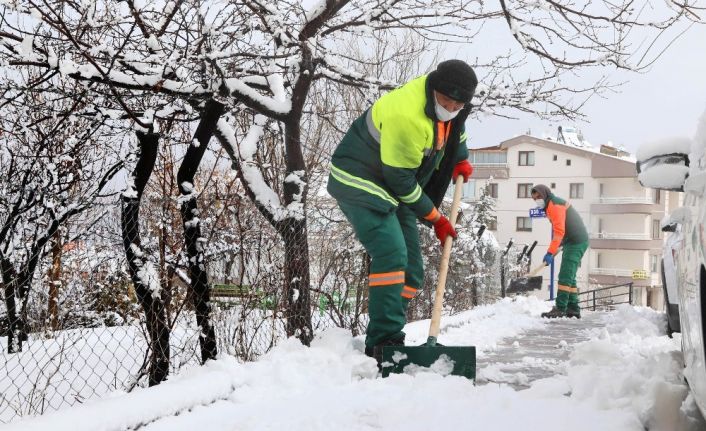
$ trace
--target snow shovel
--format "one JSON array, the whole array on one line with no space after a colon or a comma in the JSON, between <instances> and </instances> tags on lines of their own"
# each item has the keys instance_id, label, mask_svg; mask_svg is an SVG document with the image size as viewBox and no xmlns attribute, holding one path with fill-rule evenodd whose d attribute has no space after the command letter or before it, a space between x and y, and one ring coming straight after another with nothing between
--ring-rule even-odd
<instances>
[{"instance_id":1,"label":"snow shovel","mask_svg":"<svg viewBox=\"0 0 706 431\"><path fill-rule=\"evenodd\" d=\"M404 373L406 367L411 366L425 367L430 368L445 375L449 374L474 379L476 368L476 351L475 346L443 346L437 343L437 337L440 331L440 322L442 305L453 239L449 236L445 241L439 272L439 277L436 288L435 297L428 339L426 343L420 346L383 346L382 363L382 376L386 377L391 373ZM462 190L463 177L459 175L456 180L453 201L450 216L450 224L455 227Z\"/></svg>"},{"instance_id":2,"label":"snow shovel","mask_svg":"<svg viewBox=\"0 0 706 431\"><path fill-rule=\"evenodd\" d=\"M511 280L510 285L506 291L506 293L511 293L526 292L532 290L540 290L542 285L543 277L536 275L547 266L543 261L542 263L532 270L531 272L524 276L516 279ZM562 249L560 249L556 255L560 253Z\"/></svg>"},{"instance_id":3,"label":"snow shovel","mask_svg":"<svg viewBox=\"0 0 706 431\"><path fill-rule=\"evenodd\" d=\"M539 272L547 266L544 262L532 270L531 272L524 276L516 279L511 280L510 284L505 293L515 293L541 289L543 278L542 276L536 276Z\"/></svg>"}]
</instances>

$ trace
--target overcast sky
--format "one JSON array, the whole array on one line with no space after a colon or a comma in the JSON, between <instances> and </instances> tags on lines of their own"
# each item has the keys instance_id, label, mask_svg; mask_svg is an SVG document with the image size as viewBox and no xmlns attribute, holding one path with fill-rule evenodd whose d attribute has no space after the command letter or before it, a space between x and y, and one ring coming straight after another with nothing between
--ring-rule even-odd
<instances>
[{"instance_id":1,"label":"overcast sky","mask_svg":"<svg viewBox=\"0 0 706 431\"><path fill-rule=\"evenodd\" d=\"M669 49L648 72L641 74L619 74L617 81L630 81L621 87L618 94L608 94L607 100L598 98L589 101L584 110L589 122L578 122L574 124L583 132L585 139L595 146L611 141L615 145L622 145L632 153L643 142L662 137L685 135L693 138L699 116L706 110L706 25L694 26ZM544 121L528 116L517 121L497 118L485 118L470 121L467 125L470 129L470 147L480 147L496 145L502 141L531 130L533 135L540 136L545 132L555 137L558 124L570 125L569 123Z\"/></svg>"}]
</instances>

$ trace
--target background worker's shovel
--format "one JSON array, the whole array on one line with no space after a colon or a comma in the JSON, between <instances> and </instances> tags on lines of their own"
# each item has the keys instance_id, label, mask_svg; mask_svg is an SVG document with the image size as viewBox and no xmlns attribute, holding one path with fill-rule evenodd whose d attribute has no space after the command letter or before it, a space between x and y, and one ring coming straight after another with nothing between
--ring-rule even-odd
<instances>
[{"instance_id":1,"label":"background worker's shovel","mask_svg":"<svg viewBox=\"0 0 706 431\"><path fill-rule=\"evenodd\" d=\"M445 241L439 272L439 277L436 289L428 340L423 346L383 346L382 363L382 376L386 377L391 373L404 373L407 366L414 365L421 367L432 367L446 374L462 376L471 379L475 379L476 363L476 352L474 346L444 346L437 344L437 337L439 333L441 312L444 293L453 239L449 236ZM455 227L462 190L463 178L460 174L456 180L453 201L450 216L450 224Z\"/></svg>"},{"instance_id":2,"label":"background worker's shovel","mask_svg":"<svg viewBox=\"0 0 706 431\"><path fill-rule=\"evenodd\" d=\"M541 289L543 278L542 276L535 276L548 265L542 263L525 276L511 280L510 285L506 290L506 293L511 293L526 292L532 290L537 290Z\"/></svg>"},{"instance_id":3,"label":"background worker's shovel","mask_svg":"<svg viewBox=\"0 0 706 431\"><path fill-rule=\"evenodd\" d=\"M541 264L536 267L530 272L524 276L511 280L510 284L505 293L513 293L526 292L532 290L540 290L542 286L543 278L542 276L537 276L538 273L547 266L543 261ZM560 249L555 256L558 255L562 250Z\"/></svg>"}]
</instances>

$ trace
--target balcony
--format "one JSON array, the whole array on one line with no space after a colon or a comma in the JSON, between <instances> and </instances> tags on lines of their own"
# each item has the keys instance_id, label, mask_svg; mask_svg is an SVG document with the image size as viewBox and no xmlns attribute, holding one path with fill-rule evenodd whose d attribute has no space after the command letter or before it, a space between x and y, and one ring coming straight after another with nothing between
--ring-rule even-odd
<instances>
[{"instance_id":1,"label":"balcony","mask_svg":"<svg viewBox=\"0 0 706 431\"><path fill-rule=\"evenodd\" d=\"M472 163L474 169L473 171L472 178L477 179L487 179L491 178L500 179L505 179L509 178L509 165L506 163Z\"/></svg>"},{"instance_id":2,"label":"balcony","mask_svg":"<svg viewBox=\"0 0 706 431\"><path fill-rule=\"evenodd\" d=\"M476 168L507 168L510 166L506 163L472 163L473 167Z\"/></svg>"},{"instance_id":3,"label":"balcony","mask_svg":"<svg viewBox=\"0 0 706 431\"><path fill-rule=\"evenodd\" d=\"M591 239L600 239L623 240L649 240L653 239L649 234L639 233L618 233L601 232L597 233L591 233Z\"/></svg>"},{"instance_id":4,"label":"balcony","mask_svg":"<svg viewBox=\"0 0 706 431\"><path fill-rule=\"evenodd\" d=\"M604 275L615 276L628 277L632 278L633 274L633 270L629 269L615 268L594 268L589 270L590 275Z\"/></svg>"},{"instance_id":5,"label":"balcony","mask_svg":"<svg viewBox=\"0 0 706 431\"><path fill-rule=\"evenodd\" d=\"M591 283L603 285L611 285L631 282L636 286L650 286L660 284L658 274L653 274L643 269L604 268L593 268L589 270L589 278Z\"/></svg>"},{"instance_id":6,"label":"balcony","mask_svg":"<svg viewBox=\"0 0 706 431\"><path fill-rule=\"evenodd\" d=\"M625 250L640 250L644 251L651 250L661 250L663 243L663 239L652 239L649 235L637 234L618 234L601 233L597 234L592 234L590 238L590 247L594 249Z\"/></svg>"},{"instance_id":7,"label":"balcony","mask_svg":"<svg viewBox=\"0 0 706 431\"><path fill-rule=\"evenodd\" d=\"M650 197L643 197L628 196L624 197L601 197L593 202L599 204L655 204L654 199Z\"/></svg>"},{"instance_id":8,"label":"balcony","mask_svg":"<svg viewBox=\"0 0 706 431\"><path fill-rule=\"evenodd\" d=\"M596 214L650 214L657 212L664 211L664 205L656 202L652 197L640 196L624 196L622 197L601 197L594 200L591 204L591 213Z\"/></svg>"}]
</instances>

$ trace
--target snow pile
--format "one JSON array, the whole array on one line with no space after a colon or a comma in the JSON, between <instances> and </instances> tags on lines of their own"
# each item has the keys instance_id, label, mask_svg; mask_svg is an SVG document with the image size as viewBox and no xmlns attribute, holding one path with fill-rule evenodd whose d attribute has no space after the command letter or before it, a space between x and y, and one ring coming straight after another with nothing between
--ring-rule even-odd
<instances>
[{"instance_id":1,"label":"snow pile","mask_svg":"<svg viewBox=\"0 0 706 431\"><path fill-rule=\"evenodd\" d=\"M639 182L645 187L679 190L682 187L689 173L689 168L679 160L670 161L658 159L647 162L651 158L658 156L673 154L684 154L688 155L693 143L691 139L683 137L677 137L658 140L641 145L637 152L637 160L644 163L641 167L642 172L639 173L638 178Z\"/></svg>"},{"instance_id":2,"label":"snow pile","mask_svg":"<svg viewBox=\"0 0 706 431\"><path fill-rule=\"evenodd\" d=\"M691 213L689 207L678 207L670 213L666 215L662 220L661 226L662 228L671 224L676 223L684 223L690 219Z\"/></svg>"},{"instance_id":3,"label":"snow pile","mask_svg":"<svg viewBox=\"0 0 706 431\"><path fill-rule=\"evenodd\" d=\"M688 391L680 381L679 341L664 337L664 315L648 310L625 307L612 314L606 314L605 327L591 333L592 339L578 346L567 364L557 364L557 371L568 370L568 375L534 381L530 389L518 391L504 384L475 385L471 380L453 376L443 376L449 367L445 360L439 361L434 370L415 369L413 374L393 375L386 379L375 378L377 371L374 361L362 353L362 340L341 329L330 329L318 335L309 349L293 339L283 342L257 362L241 364L228 356L183 373L156 387L139 390L16 424L9 429L34 430L111 430L139 428L143 430L289 430L371 430L486 429L499 430L540 429L544 431L617 430L676 430L688 420L679 408ZM440 341L448 345L476 344L480 350L492 349L502 337L512 336L530 328L542 328L548 323L536 315L548 309L548 303L532 298L516 298L445 318ZM424 339L428 322L408 324L409 345Z\"/></svg>"},{"instance_id":4,"label":"snow pile","mask_svg":"<svg viewBox=\"0 0 706 431\"><path fill-rule=\"evenodd\" d=\"M451 316L443 316L441 322L441 332L438 338L440 343L447 345L467 346L472 345L481 351L495 348L498 342L504 338L514 336L526 330L541 327L544 323L536 318L543 312L548 311L550 305L546 302L535 297L527 297L505 298L494 304L479 306L471 310ZM429 328L430 320L422 320L408 324L405 328L407 345L417 345L426 342Z\"/></svg>"},{"instance_id":5,"label":"snow pile","mask_svg":"<svg viewBox=\"0 0 706 431\"><path fill-rule=\"evenodd\" d=\"M658 164L650 167L646 170L639 173L638 178L641 185L645 187L664 189L678 189L682 187L689 172L689 167L683 165L671 164Z\"/></svg>"},{"instance_id":6,"label":"snow pile","mask_svg":"<svg viewBox=\"0 0 706 431\"><path fill-rule=\"evenodd\" d=\"M695 410L693 400L687 399L688 389L682 380L683 363L678 335L673 340L665 336L666 324L663 314L648 308L635 308L624 304L616 311L605 315L606 327L592 330L591 340L576 346L567 365L568 377L561 376L534 382L533 388L545 394L550 393L552 386L557 392L568 391L572 400L589 404L600 410L619 410L629 412L648 430L697 430L704 426ZM566 382L566 387L562 388L562 382Z\"/></svg>"},{"instance_id":7,"label":"snow pile","mask_svg":"<svg viewBox=\"0 0 706 431\"><path fill-rule=\"evenodd\" d=\"M681 381L680 373L683 366L681 362L678 342L663 336L665 327L662 316L648 309L641 310L622 306L615 316L611 316L607 326L592 340L577 347L572 356L568 373L573 397L590 401L601 408L623 407L633 410L643 423L650 428L664 429L668 423L676 424L678 417L669 417L666 413L679 411L679 407L687 394L687 388ZM657 427L657 421L663 421ZM673 426L668 429L679 429ZM655 315L661 319L655 320Z\"/></svg>"},{"instance_id":8,"label":"snow pile","mask_svg":"<svg viewBox=\"0 0 706 431\"><path fill-rule=\"evenodd\" d=\"M637 160L644 161L656 156L671 154L686 154L688 155L692 146L692 140L686 137L673 137L653 141L642 144L638 149L636 153Z\"/></svg>"}]
</instances>

